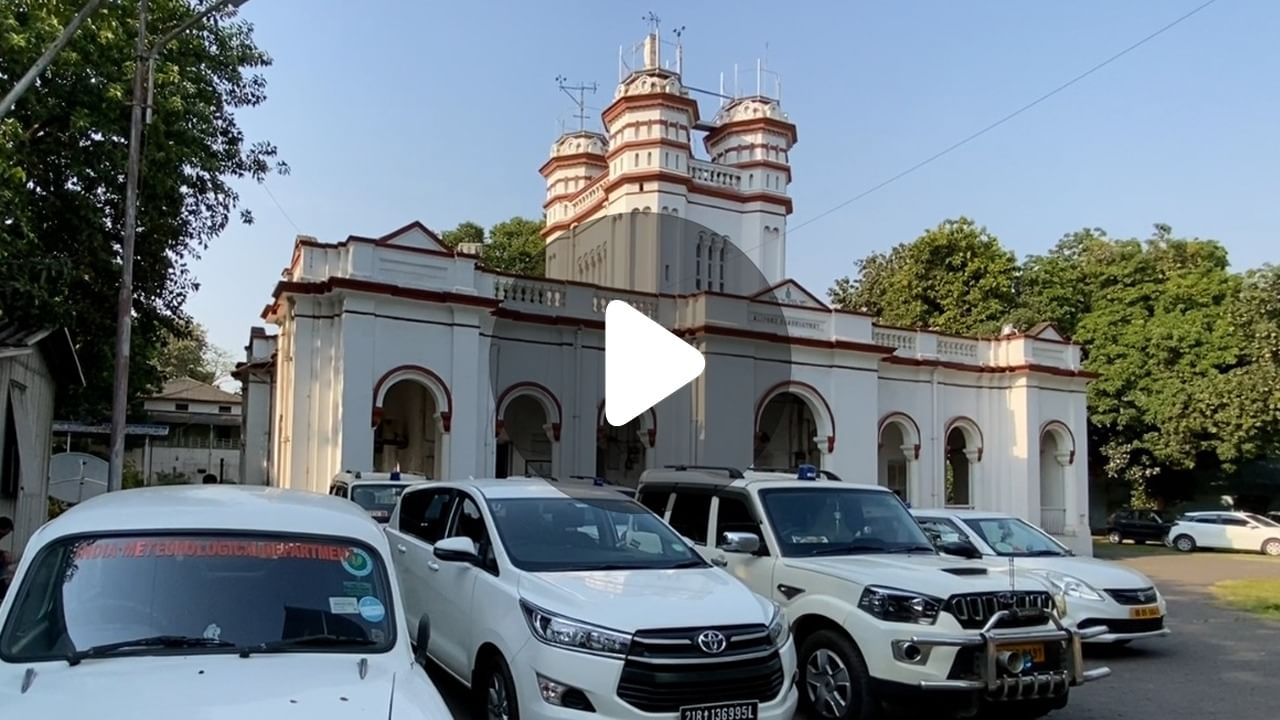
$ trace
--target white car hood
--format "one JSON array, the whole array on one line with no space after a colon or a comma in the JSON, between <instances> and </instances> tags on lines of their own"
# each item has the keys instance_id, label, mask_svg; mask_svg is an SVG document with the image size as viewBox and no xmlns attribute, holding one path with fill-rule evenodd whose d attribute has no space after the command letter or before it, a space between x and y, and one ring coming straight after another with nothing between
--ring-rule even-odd
<instances>
[{"instance_id":1,"label":"white car hood","mask_svg":"<svg viewBox=\"0 0 1280 720\"><path fill-rule=\"evenodd\" d=\"M1137 589L1153 587L1153 582L1142 573L1115 562L1089 558L1068 556L1064 557L1015 557L1015 564L1020 569L1053 571L1074 577L1097 589ZM1007 558L989 558L993 566L1007 567Z\"/></svg>"},{"instance_id":2,"label":"white car hood","mask_svg":"<svg viewBox=\"0 0 1280 720\"><path fill-rule=\"evenodd\" d=\"M769 623L773 611L770 602L757 596L734 578L723 571L706 569L598 571L547 573L526 573L519 581L519 595L529 602L551 612L600 626L626 632L644 629L712 625Z\"/></svg>"},{"instance_id":3,"label":"white car hood","mask_svg":"<svg viewBox=\"0 0 1280 720\"><path fill-rule=\"evenodd\" d=\"M1010 590L1010 582L1007 567L1003 571L984 561L929 555L856 555L812 558L788 558L783 562L790 568L815 572L855 583L862 586L873 585L917 592L945 599L953 594ZM1016 570L1014 589L1046 591L1050 590L1043 580L1022 570Z\"/></svg>"},{"instance_id":4,"label":"white car hood","mask_svg":"<svg viewBox=\"0 0 1280 720\"><path fill-rule=\"evenodd\" d=\"M413 667L407 662L393 670L385 658L370 660L366 677L359 677L358 656L291 653L249 656L225 655L142 657L135 656L86 660L74 667L62 662L0 665L0 703L9 717L61 719L91 715L97 720L256 720L388 718L394 685L408 685ZM418 704L421 711L404 717L449 717L436 692L434 700L425 701L421 692L406 693L396 688L397 704ZM36 671L25 693L22 689L28 667Z\"/></svg>"}]
</instances>

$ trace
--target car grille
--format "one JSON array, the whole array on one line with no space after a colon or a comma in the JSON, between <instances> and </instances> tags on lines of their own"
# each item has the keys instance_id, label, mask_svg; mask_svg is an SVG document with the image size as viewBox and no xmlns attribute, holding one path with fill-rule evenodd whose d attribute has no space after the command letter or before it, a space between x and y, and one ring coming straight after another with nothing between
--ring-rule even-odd
<instances>
[{"instance_id":1,"label":"car grille","mask_svg":"<svg viewBox=\"0 0 1280 720\"><path fill-rule=\"evenodd\" d=\"M776 698L782 690L785 680L781 658L769 639L767 630L763 625L712 628L723 634L727 641L724 651L713 656L701 650L696 642L697 636L708 628L639 631L634 637L617 686L617 695L623 701L642 712L661 713L675 712L687 705L742 701L768 702Z\"/></svg>"},{"instance_id":2,"label":"car grille","mask_svg":"<svg viewBox=\"0 0 1280 720\"><path fill-rule=\"evenodd\" d=\"M1116 602L1123 605L1145 605L1157 603L1157 594L1154 586L1140 589L1108 589L1104 591Z\"/></svg>"},{"instance_id":3,"label":"car grille","mask_svg":"<svg viewBox=\"0 0 1280 720\"><path fill-rule=\"evenodd\" d=\"M1164 617L1157 618L1137 619L1083 619L1078 624L1079 629L1086 629L1090 627L1105 626L1110 633L1124 634L1154 632L1164 629Z\"/></svg>"},{"instance_id":4,"label":"car grille","mask_svg":"<svg viewBox=\"0 0 1280 720\"><path fill-rule=\"evenodd\" d=\"M981 629L991 617L1001 610L1011 609L1051 611L1054 607L1050 593L1039 591L1003 591L997 592L956 595L949 598L943 608L954 617L965 629ZM1037 614L1029 614L1024 617L1013 617L1001 622L998 627L1018 627L1044 624L1045 619Z\"/></svg>"}]
</instances>

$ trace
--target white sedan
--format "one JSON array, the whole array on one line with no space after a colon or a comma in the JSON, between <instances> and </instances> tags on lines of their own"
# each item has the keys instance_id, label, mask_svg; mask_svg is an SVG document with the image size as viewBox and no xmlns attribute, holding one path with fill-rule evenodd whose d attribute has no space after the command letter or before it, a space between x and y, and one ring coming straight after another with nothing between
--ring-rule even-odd
<instances>
[{"instance_id":1,"label":"white sedan","mask_svg":"<svg viewBox=\"0 0 1280 720\"><path fill-rule=\"evenodd\" d=\"M959 542L972 546L983 562L993 567L1008 567L1011 562L1019 568L1029 569L1045 578L1053 588L1064 621L1068 626L1080 629L1104 625L1109 631L1085 642L1125 644L1131 641L1169 635L1165 626L1166 602L1149 578L1137 571L1114 562L1078 556L1041 529L1019 518L1005 514L971 510L912 510L914 515L927 533L943 543Z\"/></svg>"},{"instance_id":2,"label":"white sedan","mask_svg":"<svg viewBox=\"0 0 1280 720\"><path fill-rule=\"evenodd\" d=\"M1221 511L1190 512L1180 517L1170 530L1168 536L1169 543L1180 551L1191 552L1199 548L1259 552L1272 557L1280 557L1280 524L1263 516L1242 512Z\"/></svg>"}]
</instances>

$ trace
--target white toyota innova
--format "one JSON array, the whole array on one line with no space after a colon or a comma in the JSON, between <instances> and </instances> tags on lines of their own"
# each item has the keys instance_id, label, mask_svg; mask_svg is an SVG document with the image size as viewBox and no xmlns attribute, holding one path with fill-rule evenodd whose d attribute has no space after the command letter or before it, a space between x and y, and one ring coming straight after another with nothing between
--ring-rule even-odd
<instances>
[{"instance_id":1,"label":"white toyota innova","mask_svg":"<svg viewBox=\"0 0 1280 720\"><path fill-rule=\"evenodd\" d=\"M5 718L67 718L91 716L97 720L167 720L186 717L216 720L388 718L392 720L444 720L450 713L412 653L396 579L388 567L388 544L378 525L353 503L321 494L246 486L203 485L162 487L112 492L84 502L42 527L30 540L12 586L0 607L0 707Z\"/></svg>"}]
</instances>

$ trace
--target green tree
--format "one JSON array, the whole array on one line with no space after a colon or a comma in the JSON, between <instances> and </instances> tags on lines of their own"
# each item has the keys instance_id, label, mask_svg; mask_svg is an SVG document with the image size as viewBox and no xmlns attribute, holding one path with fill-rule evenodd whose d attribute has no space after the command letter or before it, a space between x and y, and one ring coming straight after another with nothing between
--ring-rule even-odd
<instances>
[{"instance_id":1,"label":"green tree","mask_svg":"<svg viewBox=\"0 0 1280 720\"><path fill-rule=\"evenodd\" d=\"M444 245L451 249L456 249L459 245L467 243L483 243L485 239L485 231L483 227L471 221L464 221L454 229L443 231L439 236Z\"/></svg>"},{"instance_id":2,"label":"green tree","mask_svg":"<svg viewBox=\"0 0 1280 720\"><path fill-rule=\"evenodd\" d=\"M136 30L136 2L103 3L0 125L0 304L9 320L30 326L65 325L78 345L87 386L60 397L60 416L103 417L110 402L119 260ZM273 171L288 172L271 144L247 140L236 121L235 112L264 102L266 83L257 70L271 64L269 56L255 45L251 26L227 10L198 25L169 44L156 64L152 120L146 127L139 195L134 284L135 296L130 388L134 397L155 388L160 380L156 358L167 335L182 333L185 299L198 287L189 265L227 225L239 202L230 180L249 177L261 180ZM80 7L81 0L14 0L0 4L0 87L10 88ZM154 38L192 16L198 3L181 0L151 0L149 28ZM241 219L249 223L253 217L241 208Z\"/></svg>"},{"instance_id":3,"label":"green tree","mask_svg":"<svg viewBox=\"0 0 1280 720\"><path fill-rule=\"evenodd\" d=\"M540 234L545 222L517 216L491 226L489 237L480 254L480 262L485 268L531 277L543 277L545 269L545 245Z\"/></svg>"},{"instance_id":4,"label":"green tree","mask_svg":"<svg viewBox=\"0 0 1280 720\"><path fill-rule=\"evenodd\" d=\"M213 384L227 377L235 365L229 353L209 341L206 329L198 323L187 323L182 326L179 332L166 332L164 341L160 344L156 359L160 380L167 381L185 377L209 384Z\"/></svg>"},{"instance_id":5,"label":"green tree","mask_svg":"<svg viewBox=\"0 0 1280 720\"><path fill-rule=\"evenodd\" d=\"M1249 414L1241 400L1241 380L1251 374L1247 326L1266 316L1259 300L1242 299L1242 278L1230 272L1226 249L1214 240L1176 238L1169 226L1160 224L1148 240L1112 240L1099 230L1084 230L1065 236L1048 255L1027 258L1019 282L1020 296L1019 325L1047 318L1084 347L1086 368L1098 374L1088 391L1092 444L1108 477L1129 483L1135 503L1157 496L1173 499L1189 495L1207 479L1233 470L1236 462L1258 452L1256 432L1231 432L1227 418Z\"/></svg>"},{"instance_id":6,"label":"green tree","mask_svg":"<svg viewBox=\"0 0 1280 720\"><path fill-rule=\"evenodd\" d=\"M856 263L857 276L839 278L827 294L838 307L875 314L885 323L909 327L926 327L949 333L972 334L996 334L1015 308L1015 289L1018 273L1018 263L1013 253L1005 249L994 235L967 217L941 222L911 242L896 246L888 254L874 253Z\"/></svg>"}]
</instances>

